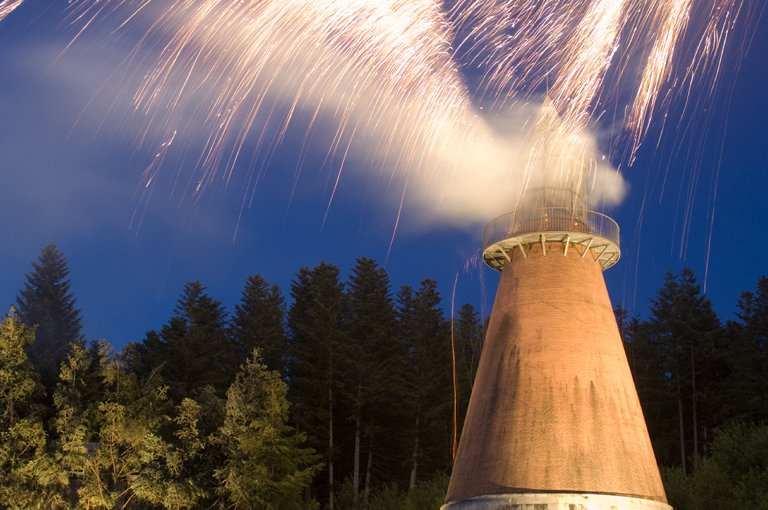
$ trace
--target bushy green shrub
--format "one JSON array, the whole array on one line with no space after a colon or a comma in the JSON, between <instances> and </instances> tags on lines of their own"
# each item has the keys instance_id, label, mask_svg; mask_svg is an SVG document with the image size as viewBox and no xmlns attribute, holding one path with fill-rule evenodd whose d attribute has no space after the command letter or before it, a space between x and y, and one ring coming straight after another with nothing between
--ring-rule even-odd
<instances>
[{"instance_id":1,"label":"bushy green shrub","mask_svg":"<svg viewBox=\"0 0 768 510\"><path fill-rule=\"evenodd\" d=\"M354 496L351 482L347 481L338 492L335 505L338 510L437 510L444 504L445 496L447 491L449 478L444 474L439 474L428 482L419 484L412 490L402 489L395 484L391 484L374 489L368 496L367 501L364 501L362 492L359 496L358 505L354 504Z\"/></svg>"},{"instance_id":2,"label":"bushy green shrub","mask_svg":"<svg viewBox=\"0 0 768 510\"><path fill-rule=\"evenodd\" d=\"M768 427L764 426L759 427L741 424L734 424L719 431L712 442L710 456L700 460L694 472L687 475L679 468L662 471L669 502L676 510L700 510L716 508L724 510L733 509L751 509L768 510Z\"/></svg>"}]
</instances>

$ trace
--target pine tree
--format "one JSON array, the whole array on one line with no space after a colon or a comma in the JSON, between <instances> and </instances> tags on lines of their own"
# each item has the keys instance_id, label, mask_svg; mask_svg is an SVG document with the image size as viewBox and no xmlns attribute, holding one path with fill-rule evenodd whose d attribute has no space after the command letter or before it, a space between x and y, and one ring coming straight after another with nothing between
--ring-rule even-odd
<instances>
[{"instance_id":1,"label":"pine tree","mask_svg":"<svg viewBox=\"0 0 768 510\"><path fill-rule=\"evenodd\" d=\"M387 273L372 259L360 258L352 271L348 286L348 324L341 365L341 369L345 382L343 387L345 401L349 403L349 410L354 427L354 437L352 449L352 483L353 499L357 501L362 481L364 494L369 494L375 454L386 458L386 451L390 449L389 438L379 436L396 414L397 398L392 378L396 371L396 363L402 358L397 340L397 321ZM364 447L367 451L364 468L362 464Z\"/></svg>"},{"instance_id":2,"label":"pine tree","mask_svg":"<svg viewBox=\"0 0 768 510\"><path fill-rule=\"evenodd\" d=\"M70 288L69 271L65 257L54 243L43 248L37 261L32 262L33 271L27 274L25 285L16 298L19 317L24 324L35 328L35 340L29 348L30 359L38 368L44 384L52 389L55 383L59 367L72 343L83 341L81 330L81 316Z\"/></svg>"},{"instance_id":3,"label":"pine tree","mask_svg":"<svg viewBox=\"0 0 768 510\"><path fill-rule=\"evenodd\" d=\"M216 478L222 483L219 492L227 498L232 509L304 510L303 491L318 469L318 457L313 451L302 446L305 439L303 435L294 433L288 422L289 406L286 396L286 386L278 372L269 370L260 359L259 353L257 349L242 366L235 380L227 392L225 421L218 434L218 442L224 449L225 461L223 466L216 471Z\"/></svg>"},{"instance_id":4,"label":"pine tree","mask_svg":"<svg viewBox=\"0 0 768 510\"><path fill-rule=\"evenodd\" d=\"M223 396L232 379L237 367L237 358L234 344L231 340L228 333L226 312L220 302L210 297L200 283L196 281L186 284L175 310L176 315L158 332L150 331L145 339L144 346L145 368L151 372L159 368L163 379L170 389L170 395L175 402L179 402L185 397L207 385L213 386L218 394Z\"/></svg>"},{"instance_id":5,"label":"pine tree","mask_svg":"<svg viewBox=\"0 0 768 510\"><path fill-rule=\"evenodd\" d=\"M451 460L452 374L449 325L439 307L440 299L435 280L422 280L419 290L415 293L408 287L401 288L398 297L400 326L406 353L406 369L403 374L403 398L411 417L407 436L411 442L409 466L409 488L413 489L420 478L429 479L435 472L449 469Z\"/></svg>"},{"instance_id":6,"label":"pine tree","mask_svg":"<svg viewBox=\"0 0 768 510\"><path fill-rule=\"evenodd\" d=\"M768 421L768 278L762 276L757 283L755 292L744 292L740 297L737 305L739 322L729 322L727 326L727 335L729 339L729 348L727 352L728 374L727 380L723 386L722 397L719 409L722 414L721 420L739 420L760 423Z\"/></svg>"},{"instance_id":7,"label":"pine tree","mask_svg":"<svg viewBox=\"0 0 768 510\"><path fill-rule=\"evenodd\" d=\"M459 435L466 413L473 386L482 348L484 336L484 329L474 307L470 304L464 304L460 309L454 325L454 340L456 352L458 393L458 421L457 426Z\"/></svg>"},{"instance_id":8,"label":"pine tree","mask_svg":"<svg viewBox=\"0 0 768 510\"><path fill-rule=\"evenodd\" d=\"M61 506L65 502L61 495L66 484L65 479L45 451L47 437L40 419L34 396L38 389L34 370L28 360L25 350L33 342L34 332L18 321L12 310L0 325L0 508L11 510L41 509Z\"/></svg>"},{"instance_id":9,"label":"pine tree","mask_svg":"<svg viewBox=\"0 0 768 510\"><path fill-rule=\"evenodd\" d=\"M753 339L760 351L765 352L768 348L768 277L763 276L758 279L755 292L745 292L740 296L737 315L746 329L746 333Z\"/></svg>"},{"instance_id":10,"label":"pine tree","mask_svg":"<svg viewBox=\"0 0 768 510\"><path fill-rule=\"evenodd\" d=\"M712 399L716 397L718 385L723 377L723 337L719 320L707 298L703 296L692 270L685 268L679 277L669 273L665 276L665 283L652 302L650 326L657 337L666 361L665 371L672 391L677 395L680 457L684 470L690 454L695 462L700 454L702 432L718 424L713 420Z\"/></svg>"},{"instance_id":11,"label":"pine tree","mask_svg":"<svg viewBox=\"0 0 768 510\"><path fill-rule=\"evenodd\" d=\"M233 338L239 350L239 359L245 360L256 347L260 350L263 361L269 369L284 373L287 342L284 326L284 300L279 288L275 285L269 285L260 275L255 275L248 278L242 294L241 301L236 307L232 326L233 332Z\"/></svg>"},{"instance_id":12,"label":"pine tree","mask_svg":"<svg viewBox=\"0 0 768 510\"><path fill-rule=\"evenodd\" d=\"M293 420L298 430L308 435L309 446L322 453L326 464L325 475L326 485L318 479L315 488L319 493L327 494L328 508L333 510L336 474L337 442L336 430L340 424L338 413L340 384L338 371L342 345L345 333L344 328L345 298L338 268L330 264L322 263L313 269L301 268L290 289L294 302L289 311L288 322L290 330L289 399L293 406Z\"/></svg>"}]
</instances>

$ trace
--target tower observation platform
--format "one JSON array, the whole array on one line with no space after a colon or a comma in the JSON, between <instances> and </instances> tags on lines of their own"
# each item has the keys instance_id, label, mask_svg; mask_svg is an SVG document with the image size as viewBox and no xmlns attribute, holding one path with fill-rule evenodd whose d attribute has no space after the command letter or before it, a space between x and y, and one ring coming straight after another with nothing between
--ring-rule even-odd
<instances>
[{"instance_id":1,"label":"tower observation platform","mask_svg":"<svg viewBox=\"0 0 768 510\"><path fill-rule=\"evenodd\" d=\"M525 208L497 217L486 225L483 232L483 258L485 263L494 270L501 271L506 263L511 261L511 251L518 249L525 259L534 245L539 245L544 255L558 253L567 257L569 250L576 250L582 258L592 258L604 271L617 263L620 257L619 225L607 215L591 210L576 211L566 207L542 207L540 208Z\"/></svg>"}]
</instances>

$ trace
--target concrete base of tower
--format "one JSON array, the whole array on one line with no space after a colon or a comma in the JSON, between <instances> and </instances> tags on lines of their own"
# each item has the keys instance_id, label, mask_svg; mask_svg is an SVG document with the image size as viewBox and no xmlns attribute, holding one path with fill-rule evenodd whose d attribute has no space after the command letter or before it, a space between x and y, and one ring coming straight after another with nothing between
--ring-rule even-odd
<instances>
[{"instance_id":1,"label":"concrete base of tower","mask_svg":"<svg viewBox=\"0 0 768 510\"><path fill-rule=\"evenodd\" d=\"M522 494L507 494L483 496L445 504L440 510L673 510L670 505L657 501L641 498L613 495L574 493L524 493Z\"/></svg>"}]
</instances>

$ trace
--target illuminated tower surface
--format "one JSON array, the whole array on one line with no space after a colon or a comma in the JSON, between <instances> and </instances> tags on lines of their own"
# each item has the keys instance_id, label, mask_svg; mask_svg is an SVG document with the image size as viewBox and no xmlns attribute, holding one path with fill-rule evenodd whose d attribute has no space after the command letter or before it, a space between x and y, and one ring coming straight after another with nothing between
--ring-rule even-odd
<instances>
[{"instance_id":1,"label":"illuminated tower surface","mask_svg":"<svg viewBox=\"0 0 768 510\"><path fill-rule=\"evenodd\" d=\"M496 219L485 229L485 262L502 273L443 510L577 510L670 509L666 497L602 272L619 260L619 227L608 217L586 209L586 205L577 200L561 207L550 207L545 199L535 205Z\"/></svg>"}]
</instances>

